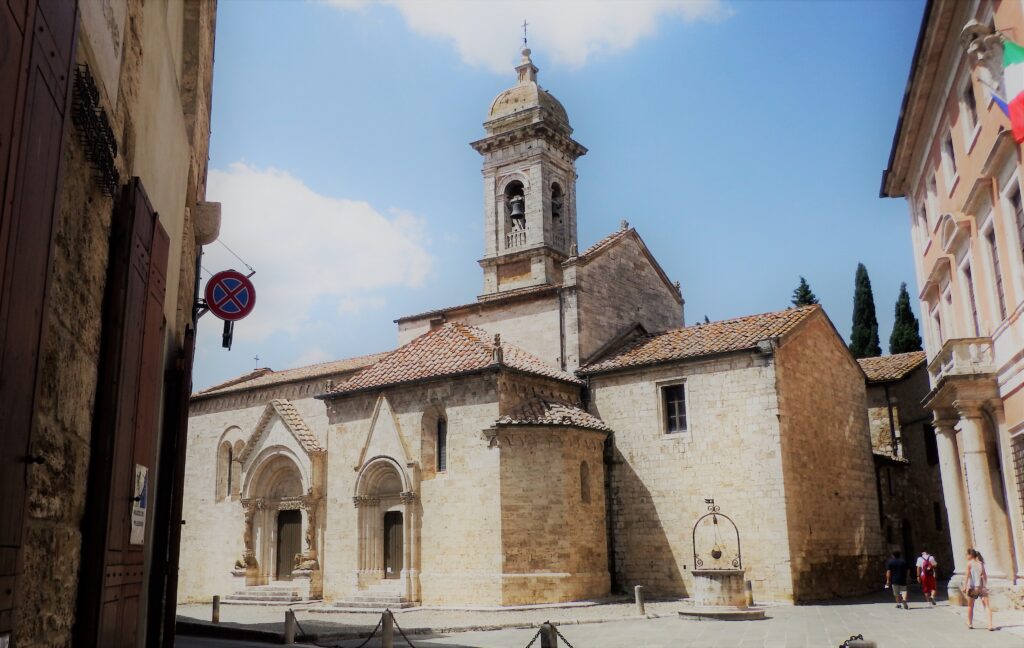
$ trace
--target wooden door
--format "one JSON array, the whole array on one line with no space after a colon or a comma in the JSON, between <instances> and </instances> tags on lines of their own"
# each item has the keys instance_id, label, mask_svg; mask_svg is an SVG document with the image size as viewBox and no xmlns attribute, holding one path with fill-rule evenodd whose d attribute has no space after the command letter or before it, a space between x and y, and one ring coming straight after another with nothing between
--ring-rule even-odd
<instances>
[{"instance_id":1,"label":"wooden door","mask_svg":"<svg viewBox=\"0 0 1024 648\"><path fill-rule=\"evenodd\" d=\"M77 1L4 0L0 2L0 495L0 643L7 639L13 628L13 609L18 590L32 585L27 579L19 579L27 484L33 474L49 470L31 448L39 386L40 358L45 336L53 242L57 223L63 137L74 51Z\"/></svg>"},{"instance_id":2,"label":"wooden door","mask_svg":"<svg viewBox=\"0 0 1024 648\"><path fill-rule=\"evenodd\" d=\"M149 472L149 503L153 501L153 479L156 475L156 441L162 385L165 326L163 310L170 239L150 204L140 180L134 177L124 188L113 222L104 311L99 380L93 430L88 493L83 528L82 569L80 579L76 645L135 646L144 575L145 536L131 540L136 468ZM146 523L152 523L151 509Z\"/></svg>"},{"instance_id":3,"label":"wooden door","mask_svg":"<svg viewBox=\"0 0 1024 648\"><path fill-rule=\"evenodd\" d=\"M283 510L278 512L277 525L277 580L291 580L295 555L301 552L301 512L297 510Z\"/></svg>"},{"instance_id":4,"label":"wooden door","mask_svg":"<svg viewBox=\"0 0 1024 648\"><path fill-rule=\"evenodd\" d=\"M389 579L399 579L403 566L403 516L401 512L395 511L385 512L384 521L384 578Z\"/></svg>"}]
</instances>

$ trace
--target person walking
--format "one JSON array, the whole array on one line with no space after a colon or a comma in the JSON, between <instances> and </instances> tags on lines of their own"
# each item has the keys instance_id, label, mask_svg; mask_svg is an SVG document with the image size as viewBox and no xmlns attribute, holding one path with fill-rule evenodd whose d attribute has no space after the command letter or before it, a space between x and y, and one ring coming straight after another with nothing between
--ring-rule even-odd
<instances>
[{"instance_id":1,"label":"person walking","mask_svg":"<svg viewBox=\"0 0 1024 648\"><path fill-rule=\"evenodd\" d=\"M935 558L924 550L916 562L917 576L922 588L926 603L936 606L935 596L937 588L936 583L936 572L937 562Z\"/></svg>"},{"instance_id":2,"label":"person walking","mask_svg":"<svg viewBox=\"0 0 1024 648\"><path fill-rule=\"evenodd\" d=\"M971 547L967 552L967 566L964 581L966 586L965 593L968 598L967 625L968 629L973 629L973 616L976 599L980 599L986 611L989 631L994 630L992 612L989 601L989 592L987 588L987 572L982 554Z\"/></svg>"},{"instance_id":3,"label":"person walking","mask_svg":"<svg viewBox=\"0 0 1024 648\"><path fill-rule=\"evenodd\" d=\"M907 581L909 570L909 564L901 556L901 552L898 550L892 552L892 557L886 562L886 589L891 587L897 608L909 609L907 598Z\"/></svg>"}]
</instances>

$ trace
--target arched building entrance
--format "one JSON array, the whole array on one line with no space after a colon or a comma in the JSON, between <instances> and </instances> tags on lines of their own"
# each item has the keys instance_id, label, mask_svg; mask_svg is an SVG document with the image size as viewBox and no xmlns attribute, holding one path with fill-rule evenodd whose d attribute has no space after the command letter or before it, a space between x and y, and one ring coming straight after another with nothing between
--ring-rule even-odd
<instances>
[{"instance_id":1,"label":"arched building entrance","mask_svg":"<svg viewBox=\"0 0 1024 648\"><path fill-rule=\"evenodd\" d=\"M357 480L354 504L357 508L358 540L356 580L358 590L384 590L395 593L411 601L419 601L418 536L416 532L416 497L411 488L409 477L398 462L389 457L376 457L365 463Z\"/></svg>"},{"instance_id":2,"label":"arched building entrance","mask_svg":"<svg viewBox=\"0 0 1024 648\"><path fill-rule=\"evenodd\" d=\"M286 449L270 448L258 458L247 482L242 503L245 510L245 556L247 585L261 585L273 580L291 580L293 571L303 557L303 538L309 525L308 504L306 496L308 479L302 472L296 459Z\"/></svg>"}]
</instances>

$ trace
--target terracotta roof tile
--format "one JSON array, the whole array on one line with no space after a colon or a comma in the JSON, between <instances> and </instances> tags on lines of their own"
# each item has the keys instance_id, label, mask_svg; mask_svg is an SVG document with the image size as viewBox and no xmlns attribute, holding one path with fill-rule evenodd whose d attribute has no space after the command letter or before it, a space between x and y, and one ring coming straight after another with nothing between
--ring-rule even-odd
<instances>
[{"instance_id":1,"label":"terracotta roof tile","mask_svg":"<svg viewBox=\"0 0 1024 648\"><path fill-rule=\"evenodd\" d=\"M726 352L756 348L758 342L786 334L811 314L822 309L817 305L696 325L631 339L624 346L601 359L582 368L578 373L590 374L669 361L686 359Z\"/></svg>"},{"instance_id":2,"label":"terracotta roof tile","mask_svg":"<svg viewBox=\"0 0 1024 648\"><path fill-rule=\"evenodd\" d=\"M604 237L581 253L568 259L567 262L576 262L585 261L599 252L608 247L621 238L635 230L632 228L626 227Z\"/></svg>"},{"instance_id":3,"label":"terracotta roof tile","mask_svg":"<svg viewBox=\"0 0 1024 648\"><path fill-rule=\"evenodd\" d=\"M604 422L577 406L566 403L543 399L537 397L528 400L506 415L498 419L497 425L536 425L569 426L585 428L608 432L612 431Z\"/></svg>"},{"instance_id":4,"label":"terracotta roof tile","mask_svg":"<svg viewBox=\"0 0 1024 648\"><path fill-rule=\"evenodd\" d=\"M458 323L448 323L418 337L329 391L327 395L340 394L446 376L474 372L495 366L493 336L481 329ZM581 385L579 379L552 366L520 348L502 343L502 365L515 370Z\"/></svg>"},{"instance_id":5,"label":"terracotta roof tile","mask_svg":"<svg viewBox=\"0 0 1024 648\"><path fill-rule=\"evenodd\" d=\"M925 362L926 358L925 352L920 351L876 357L858 359L858 362L867 376L869 382L885 382L903 379L912 371Z\"/></svg>"},{"instance_id":6,"label":"terracotta roof tile","mask_svg":"<svg viewBox=\"0 0 1024 648\"><path fill-rule=\"evenodd\" d=\"M256 426L254 432L239 455L239 460L243 463L248 460L249 456L259 447L270 428L270 423L276 413L281 419L307 453L317 453L325 451L315 434L306 424L292 403L285 399L274 399L269 402Z\"/></svg>"},{"instance_id":7,"label":"terracotta roof tile","mask_svg":"<svg viewBox=\"0 0 1024 648\"><path fill-rule=\"evenodd\" d=\"M193 395L193 398L200 397L215 396L290 382L353 372L374 363L385 357L390 352L386 352L305 366L287 370L275 371L268 368L261 369L203 390Z\"/></svg>"}]
</instances>

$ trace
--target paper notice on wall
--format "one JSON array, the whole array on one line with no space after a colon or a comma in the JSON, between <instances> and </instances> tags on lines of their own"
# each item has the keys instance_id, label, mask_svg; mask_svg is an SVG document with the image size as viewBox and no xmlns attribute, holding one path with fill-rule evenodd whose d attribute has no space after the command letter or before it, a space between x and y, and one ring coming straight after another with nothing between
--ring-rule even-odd
<instances>
[{"instance_id":1,"label":"paper notice on wall","mask_svg":"<svg viewBox=\"0 0 1024 648\"><path fill-rule=\"evenodd\" d=\"M131 526L130 533L130 545L140 545L144 544L148 495L148 467L136 464L134 477L133 500L130 522Z\"/></svg>"}]
</instances>

